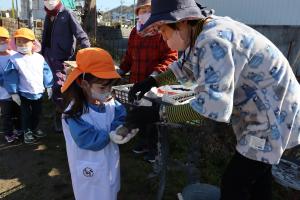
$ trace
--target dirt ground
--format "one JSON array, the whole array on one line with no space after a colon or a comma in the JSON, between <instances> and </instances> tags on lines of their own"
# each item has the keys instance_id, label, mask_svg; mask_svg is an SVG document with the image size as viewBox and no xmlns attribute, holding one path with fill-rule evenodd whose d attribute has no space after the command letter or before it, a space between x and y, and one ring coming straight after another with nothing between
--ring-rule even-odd
<instances>
[{"instance_id":1,"label":"dirt ground","mask_svg":"<svg viewBox=\"0 0 300 200\"><path fill-rule=\"evenodd\" d=\"M54 132L52 125L51 115L52 105L46 101L40 126L48 135L34 144L29 145L21 142L17 142L9 145L5 143L2 132L0 135L0 199L11 200L70 200L74 199L71 183L66 154L65 143L63 134ZM121 154L121 189L118 199L123 200L155 199L157 184L157 178L147 178L153 169L147 162L143 161L142 157L138 157L131 153L131 149L135 140L127 144L120 146ZM176 195L180 190L181 186L177 187L171 187L170 192L166 192L166 199L176 199ZM182 180L178 180L179 186Z\"/></svg>"},{"instance_id":2,"label":"dirt ground","mask_svg":"<svg viewBox=\"0 0 300 200\"><path fill-rule=\"evenodd\" d=\"M11 200L73 200L74 198L72 191L69 171L67 161L64 137L62 133L55 133L52 128L51 113L52 108L51 104L46 103L41 122L41 127L48 135L34 144L29 145L18 142L11 145L5 144L2 133L0 136L0 199ZM148 175L153 171L151 165L131 153L131 149L135 141L129 143L121 146L121 189L118 200L151 200L155 198L157 187L157 178L148 179ZM224 136L218 137L209 138L201 150L213 152L213 153L202 153L201 166L202 171L201 176L203 180L212 184L218 185L222 173L227 160L223 158L226 151L230 152L230 150L220 147L216 148L214 144L219 142L219 140L224 140ZM168 176L164 200L173 200L177 199L177 195L186 184L186 177L182 172L176 171L170 171ZM275 184L274 198L279 200L300 199L295 196L294 193ZM187 148L182 139L175 138L175 142L171 142L171 151L174 153L175 157L182 158L186 156L183 152ZM216 129L223 130L217 127Z\"/></svg>"}]
</instances>

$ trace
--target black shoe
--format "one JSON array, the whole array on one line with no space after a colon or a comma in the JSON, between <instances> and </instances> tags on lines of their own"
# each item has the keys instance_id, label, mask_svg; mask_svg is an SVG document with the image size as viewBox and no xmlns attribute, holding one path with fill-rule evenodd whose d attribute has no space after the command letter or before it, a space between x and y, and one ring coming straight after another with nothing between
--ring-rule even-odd
<instances>
[{"instance_id":1,"label":"black shoe","mask_svg":"<svg viewBox=\"0 0 300 200\"><path fill-rule=\"evenodd\" d=\"M35 142L36 140L33 135L33 132L32 131L28 131L24 133L24 143L29 144L31 144Z\"/></svg>"},{"instance_id":2,"label":"black shoe","mask_svg":"<svg viewBox=\"0 0 300 200\"><path fill-rule=\"evenodd\" d=\"M36 129L38 130L33 131L33 135L38 138L41 138L46 136L47 134L40 130L41 129Z\"/></svg>"},{"instance_id":3,"label":"black shoe","mask_svg":"<svg viewBox=\"0 0 300 200\"><path fill-rule=\"evenodd\" d=\"M153 164L154 162L155 164L156 158L156 153L154 151L150 151L144 156L144 160L148 162Z\"/></svg>"}]
</instances>

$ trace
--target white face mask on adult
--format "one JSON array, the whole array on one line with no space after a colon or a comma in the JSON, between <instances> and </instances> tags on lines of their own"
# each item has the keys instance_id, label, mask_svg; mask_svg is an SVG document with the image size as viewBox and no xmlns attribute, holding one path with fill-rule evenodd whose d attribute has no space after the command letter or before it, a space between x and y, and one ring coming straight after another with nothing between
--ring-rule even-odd
<instances>
[{"instance_id":1,"label":"white face mask on adult","mask_svg":"<svg viewBox=\"0 0 300 200\"><path fill-rule=\"evenodd\" d=\"M174 50L183 51L187 49L189 42L189 40L183 40L180 34L179 30L174 30L171 37L167 40L167 44L170 49Z\"/></svg>"},{"instance_id":2,"label":"white face mask on adult","mask_svg":"<svg viewBox=\"0 0 300 200\"><path fill-rule=\"evenodd\" d=\"M45 7L49 10L53 10L59 3L61 1L57 0L48 0L44 1L44 3Z\"/></svg>"},{"instance_id":3,"label":"white face mask on adult","mask_svg":"<svg viewBox=\"0 0 300 200\"><path fill-rule=\"evenodd\" d=\"M147 21L150 17L151 15L151 13L143 13L145 14L138 15L137 28L138 32L141 28Z\"/></svg>"}]
</instances>

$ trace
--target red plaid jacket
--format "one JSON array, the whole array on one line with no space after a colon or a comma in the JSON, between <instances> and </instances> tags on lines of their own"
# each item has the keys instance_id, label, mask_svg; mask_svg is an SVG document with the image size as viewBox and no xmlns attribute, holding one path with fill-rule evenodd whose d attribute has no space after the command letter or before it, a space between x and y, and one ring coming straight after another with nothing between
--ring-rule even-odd
<instances>
[{"instance_id":1,"label":"red plaid jacket","mask_svg":"<svg viewBox=\"0 0 300 200\"><path fill-rule=\"evenodd\" d=\"M135 27L131 32L128 43L128 48L125 55L122 60L120 65L120 69L127 73L130 71L130 83L134 83L139 82L143 80L155 71L159 73L167 70L169 64L178 59L178 55L177 51L172 51L167 45L164 41L161 35L142 37L138 35Z\"/></svg>"}]
</instances>

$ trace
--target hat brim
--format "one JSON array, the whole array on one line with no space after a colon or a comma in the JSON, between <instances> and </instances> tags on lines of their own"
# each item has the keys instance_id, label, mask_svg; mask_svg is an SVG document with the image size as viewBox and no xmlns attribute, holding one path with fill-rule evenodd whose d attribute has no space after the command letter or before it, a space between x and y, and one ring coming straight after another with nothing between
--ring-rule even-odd
<instances>
[{"instance_id":1,"label":"hat brim","mask_svg":"<svg viewBox=\"0 0 300 200\"><path fill-rule=\"evenodd\" d=\"M138 10L143 7L147 6L151 6L151 2L149 3L147 3L139 6L135 8L135 14L138 15Z\"/></svg>"},{"instance_id":2,"label":"hat brim","mask_svg":"<svg viewBox=\"0 0 300 200\"><path fill-rule=\"evenodd\" d=\"M140 32L141 35L146 35L149 33L153 33L153 31L158 31L156 27L163 24L174 23L181 21L188 20L194 20L198 19L205 18L202 14L200 9L197 7L187 7L178 10L172 11L174 12L155 14L150 16L150 17L141 29Z\"/></svg>"},{"instance_id":3,"label":"hat brim","mask_svg":"<svg viewBox=\"0 0 300 200\"><path fill-rule=\"evenodd\" d=\"M64 93L70 86L83 72L78 69L80 68L74 68L70 73L67 78L66 80L61 88L61 92ZM89 73L99 78L104 79L120 79L121 77L116 71L112 71L106 72L97 71L95 72L87 72L85 73Z\"/></svg>"},{"instance_id":4,"label":"hat brim","mask_svg":"<svg viewBox=\"0 0 300 200\"><path fill-rule=\"evenodd\" d=\"M0 34L0 37L3 38L9 39L10 38L9 35L4 34Z\"/></svg>"},{"instance_id":5,"label":"hat brim","mask_svg":"<svg viewBox=\"0 0 300 200\"><path fill-rule=\"evenodd\" d=\"M30 37L26 35L18 34L19 35L15 35L14 38L25 38L29 40L33 41L37 38Z\"/></svg>"}]
</instances>

